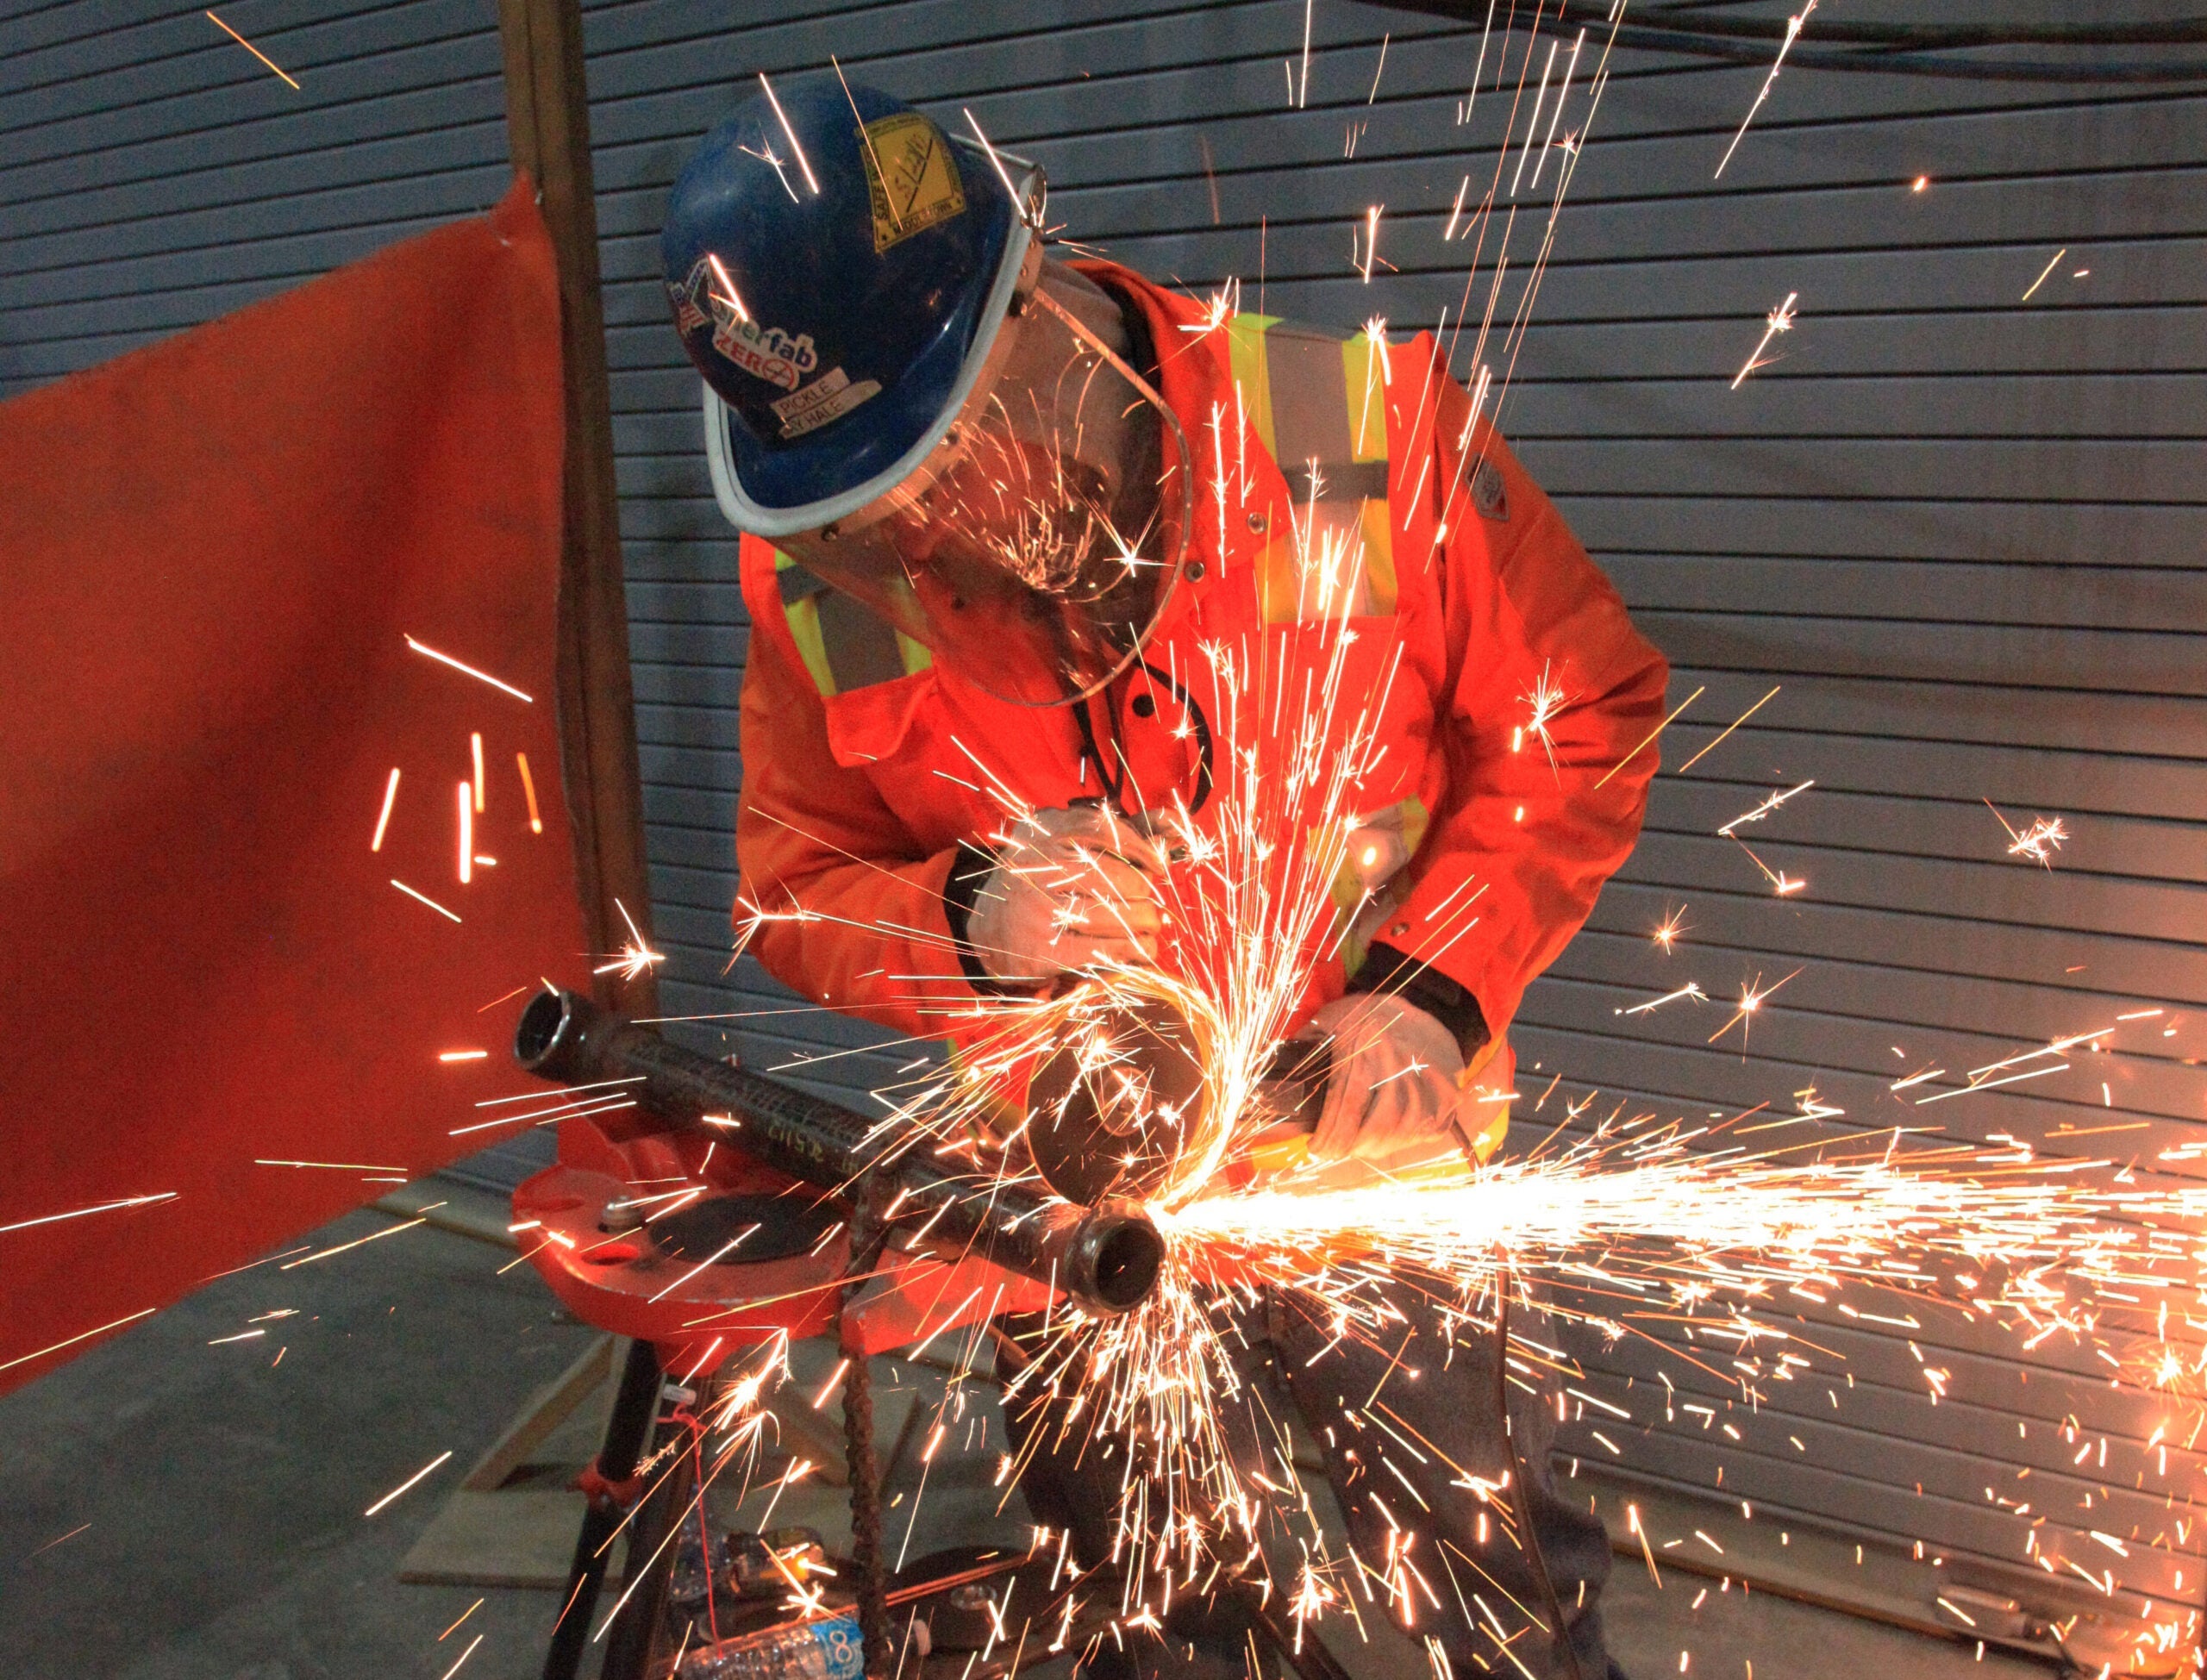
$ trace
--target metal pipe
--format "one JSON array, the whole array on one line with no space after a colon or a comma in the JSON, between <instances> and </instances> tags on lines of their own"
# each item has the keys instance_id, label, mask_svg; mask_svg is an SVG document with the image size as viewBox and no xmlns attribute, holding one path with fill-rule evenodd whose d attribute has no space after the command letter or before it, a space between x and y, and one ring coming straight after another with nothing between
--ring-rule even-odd
<instances>
[{"instance_id":1,"label":"metal pipe","mask_svg":"<svg viewBox=\"0 0 2207 1680\"><path fill-rule=\"evenodd\" d=\"M932 1240L963 1240L966 1251L1065 1291L1091 1313L1121 1313L1145 1301L1156 1284L1165 1252L1162 1237L1138 1205L1109 1201L1091 1209L982 1174L950 1170L935 1159L916 1128L869 1119L852 1110L679 1046L569 990L542 991L526 1007L516 1032L515 1055L521 1067L547 1079L574 1084L626 1079L641 1105L677 1125L696 1125L706 1114L725 1114L738 1121L744 1147L764 1164L830 1190L846 1190L867 1170L879 1173L898 1221L922 1227Z\"/></svg>"}]
</instances>

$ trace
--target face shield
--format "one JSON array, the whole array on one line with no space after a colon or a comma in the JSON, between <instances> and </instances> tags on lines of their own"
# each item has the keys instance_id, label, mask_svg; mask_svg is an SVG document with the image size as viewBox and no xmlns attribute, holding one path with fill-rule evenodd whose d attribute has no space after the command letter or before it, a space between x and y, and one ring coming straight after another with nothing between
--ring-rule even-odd
<instances>
[{"instance_id":1,"label":"face shield","mask_svg":"<svg viewBox=\"0 0 2207 1680\"><path fill-rule=\"evenodd\" d=\"M1035 278L1015 294L962 407L911 472L843 517L771 538L797 562L928 648L940 665L1002 699L1036 707L1066 703L1097 692L1134 663L1177 584L1188 535L1192 465L1183 430L1158 393L1131 364L1127 328L1116 299L1068 268L1033 263Z\"/></svg>"}]
</instances>

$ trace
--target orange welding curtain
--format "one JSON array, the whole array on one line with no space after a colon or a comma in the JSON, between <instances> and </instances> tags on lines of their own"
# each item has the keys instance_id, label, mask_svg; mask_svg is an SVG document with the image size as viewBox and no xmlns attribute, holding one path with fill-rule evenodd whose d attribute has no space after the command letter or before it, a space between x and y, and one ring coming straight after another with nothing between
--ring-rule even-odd
<instances>
[{"instance_id":1,"label":"orange welding curtain","mask_svg":"<svg viewBox=\"0 0 2207 1680\"><path fill-rule=\"evenodd\" d=\"M499 1111L473 1103L526 1087L502 1049L521 999L484 1007L543 976L586 984L587 968L561 785L553 679L563 435L557 287L547 234L522 180L491 216L438 229L308 285L0 406L0 1390L46 1372L99 1340L99 1327L156 1307L505 1132L452 1132ZM460 784L474 782L477 733L484 775L466 885L460 882ZM527 702L409 648L409 637L510 684ZM543 828L533 831L516 754L526 753ZM371 850L393 768L401 773L379 850Z\"/></svg>"}]
</instances>

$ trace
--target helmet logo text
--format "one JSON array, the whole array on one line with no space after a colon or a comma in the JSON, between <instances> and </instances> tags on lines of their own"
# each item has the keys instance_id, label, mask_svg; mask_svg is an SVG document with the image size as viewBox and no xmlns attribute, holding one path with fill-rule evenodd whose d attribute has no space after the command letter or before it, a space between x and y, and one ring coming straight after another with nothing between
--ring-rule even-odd
<instances>
[{"instance_id":1,"label":"helmet logo text","mask_svg":"<svg viewBox=\"0 0 2207 1680\"><path fill-rule=\"evenodd\" d=\"M745 373L792 392L818 366L819 356L810 334L795 334L739 316L736 308L711 284L708 260L700 258L674 301L679 328L686 333L710 322L714 328L711 342L716 351Z\"/></svg>"}]
</instances>

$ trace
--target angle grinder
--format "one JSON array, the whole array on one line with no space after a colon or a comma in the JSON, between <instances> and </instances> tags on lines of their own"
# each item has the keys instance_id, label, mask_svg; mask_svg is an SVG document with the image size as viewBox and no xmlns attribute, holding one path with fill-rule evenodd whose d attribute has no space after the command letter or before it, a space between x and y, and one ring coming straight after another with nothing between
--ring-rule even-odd
<instances>
[{"instance_id":1,"label":"angle grinder","mask_svg":"<svg viewBox=\"0 0 2207 1680\"><path fill-rule=\"evenodd\" d=\"M1322 1106L1331 1061L1325 1040L1290 1040L1277 1047L1240 1114L1222 1114L1207 1032L1162 996L1118 999L1075 1015L1060 1043L1038 1064L1029 1081L1025 1143L1045 1183L1066 1200L1093 1207L1112 1198L1149 1202L1191 1187L1185 1179L1216 1167L1232 1131L1241 1153L1279 1168L1301 1161Z\"/></svg>"},{"instance_id":2,"label":"angle grinder","mask_svg":"<svg viewBox=\"0 0 2207 1680\"><path fill-rule=\"evenodd\" d=\"M1483 1125L1469 1125L1460 1112L1443 1131L1404 1137L1340 1160L1317 1160L1310 1152L1333 1068L1332 1041L1328 1036L1295 1037L1276 1046L1254 1078L1217 1077L1221 1060L1199 1001L1191 1009L1167 985L1148 990L1120 980L1106 996L1091 993L1066 1015L1056 1043L1029 1078L1023 1142L1047 1187L1068 1201L1092 1208L1110 1203L1177 1205L1211 1192L1266 1184L1309 1192L1387 1183L1454 1181L1491 1155L1508 1124L1508 1091L1495 1090Z\"/></svg>"}]
</instances>

